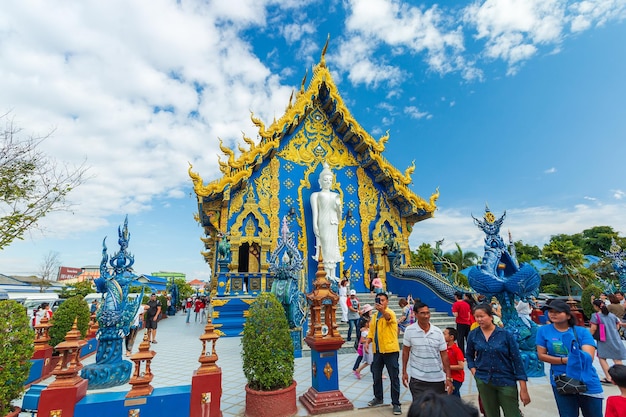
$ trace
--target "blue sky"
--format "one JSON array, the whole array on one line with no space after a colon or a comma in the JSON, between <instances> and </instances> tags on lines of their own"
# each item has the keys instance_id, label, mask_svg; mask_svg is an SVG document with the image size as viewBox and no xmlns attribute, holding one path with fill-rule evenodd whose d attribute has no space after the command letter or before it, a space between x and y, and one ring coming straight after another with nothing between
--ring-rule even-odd
<instances>
[{"instance_id":1,"label":"blue sky","mask_svg":"<svg viewBox=\"0 0 626 417\"><path fill-rule=\"evenodd\" d=\"M308 1L304 0L194 1L148 0L131 2L11 1L0 12L0 107L29 135L53 134L42 147L61 162L90 165L90 180L71 194L72 211L51 214L32 232L0 253L0 274L36 274L46 254L56 250L64 266L78 267L99 264L102 238L108 236L109 250L116 250L117 227L128 213L136 272L184 271L189 278L209 279L210 271L200 255L202 229L192 220L196 207L187 170L190 161L206 182L218 178L218 136L235 149L242 131L254 139L257 131L250 121L250 110L268 124L283 114L292 90L299 88L303 76L318 60L327 36L331 35L326 59L342 97L358 122L376 138L390 130L385 156L402 171L415 160L412 189L425 199L439 187L441 193L435 218L417 224L410 238L411 247L445 238L444 250L452 249L455 243L482 254L482 233L472 223L471 215L482 216L486 202L497 216L507 210L503 233L510 229L514 239L542 246L553 234L575 233L596 225L609 225L624 235L626 228L625 163L626 102L625 0L595 0L585 1L529 0L414 2L384 0Z\"/></svg>"}]
</instances>

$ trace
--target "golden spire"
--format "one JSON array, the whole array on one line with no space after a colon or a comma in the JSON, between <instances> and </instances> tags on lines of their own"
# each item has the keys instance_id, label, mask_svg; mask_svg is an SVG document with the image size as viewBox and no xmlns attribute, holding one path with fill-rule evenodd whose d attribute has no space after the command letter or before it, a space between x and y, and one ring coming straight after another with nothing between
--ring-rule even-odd
<instances>
[{"instance_id":1,"label":"golden spire","mask_svg":"<svg viewBox=\"0 0 626 417\"><path fill-rule=\"evenodd\" d=\"M325 61L325 56L328 46L330 38L330 33L329 33L325 44L322 50L320 61L320 65L321 67L325 67L326 66Z\"/></svg>"}]
</instances>

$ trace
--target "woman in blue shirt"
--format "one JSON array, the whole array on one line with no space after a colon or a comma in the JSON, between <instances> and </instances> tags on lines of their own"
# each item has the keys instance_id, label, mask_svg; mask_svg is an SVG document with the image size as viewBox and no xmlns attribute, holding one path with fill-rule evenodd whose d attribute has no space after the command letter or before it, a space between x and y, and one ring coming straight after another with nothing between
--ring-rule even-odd
<instances>
[{"instance_id":1,"label":"woman in blue shirt","mask_svg":"<svg viewBox=\"0 0 626 417\"><path fill-rule=\"evenodd\" d=\"M595 342L589 331L585 327L575 326L576 318L572 316L570 306L562 300L557 299L542 308L548 310L549 317L551 324L540 327L537 332L536 339L538 358L544 362L551 364L550 377L554 395L560 417L579 417L579 409L585 417L602 417L603 390L598 376L593 364L593 358L595 354ZM580 371L580 378L587 386L587 392L583 394L562 395L557 392L555 387L554 376L566 373L568 358L572 342L577 339L585 361L585 366Z\"/></svg>"},{"instance_id":2,"label":"woman in blue shirt","mask_svg":"<svg viewBox=\"0 0 626 417\"><path fill-rule=\"evenodd\" d=\"M480 397L487 416L499 416L501 407L505 417L521 417L518 402L518 389L517 384L519 380L519 398L525 406L531 401L527 388L527 379L516 339L510 332L493 324L493 310L489 304L479 304L474 307L473 311L475 319L480 326L469 333L466 349L466 356L469 368L475 378Z\"/></svg>"}]
</instances>

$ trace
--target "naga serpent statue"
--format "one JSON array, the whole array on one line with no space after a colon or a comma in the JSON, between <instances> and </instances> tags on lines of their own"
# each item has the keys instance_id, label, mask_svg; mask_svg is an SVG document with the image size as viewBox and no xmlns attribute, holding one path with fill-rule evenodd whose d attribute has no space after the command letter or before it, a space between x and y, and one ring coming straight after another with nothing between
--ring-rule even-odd
<instances>
[{"instance_id":1,"label":"naga serpent statue","mask_svg":"<svg viewBox=\"0 0 626 417\"><path fill-rule=\"evenodd\" d=\"M620 291L626 291L626 252L616 243L613 237L611 246L609 251L601 250L606 256L611 259L612 265L614 270L618 275Z\"/></svg>"},{"instance_id":2,"label":"naga serpent statue","mask_svg":"<svg viewBox=\"0 0 626 417\"><path fill-rule=\"evenodd\" d=\"M123 228L118 227L119 243L120 249L110 260L107 254L106 237L103 241L102 258L100 266L100 277L94 280L98 292L103 293L103 302L97 313L97 320L100 326L96 336L99 341L96 356L96 363L84 367L81 373L82 377L88 380L88 389L99 389L112 387L124 384L129 381L132 369L132 362L122 360L124 336L128 334L132 321L141 305L143 297L143 289L137 298L132 301L128 299L129 286L139 278L133 273L131 268L134 263L134 257L127 251L130 235L128 228L128 218L126 217ZM112 267L113 275L109 273L107 262Z\"/></svg>"},{"instance_id":3,"label":"naga serpent statue","mask_svg":"<svg viewBox=\"0 0 626 417\"><path fill-rule=\"evenodd\" d=\"M476 225L485 233L484 246L485 251L481 265L473 267L468 274L468 280L471 287L478 293L486 296L488 301L495 296L502 307L502 318L506 329L516 335L526 372L529 377L544 376L543 363L538 360L536 352L536 337L537 325L531 321L527 323L518 316L515 304L516 297L525 302L537 293L541 280L537 271L529 264L518 265L517 260L511 254L499 234L500 228L506 216L506 212L497 220L487 206L482 221L472 216Z\"/></svg>"},{"instance_id":4,"label":"naga serpent statue","mask_svg":"<svg viewBox=\"0 0 626 417\"><path fill-rule=\"evenodd\" d=\"M277 248L271 253L270 260L269 272L275 275L272 285L271 292L274 293L283 306L288 320L290 329L298 329L302 327L306 316L305 312L306 300L305 296L300 287L300 277L303 266L303 259L298 250L292 234L289 229L286 217L282 219L281 235L278 239Z\"/></svg>"}]
</instances>

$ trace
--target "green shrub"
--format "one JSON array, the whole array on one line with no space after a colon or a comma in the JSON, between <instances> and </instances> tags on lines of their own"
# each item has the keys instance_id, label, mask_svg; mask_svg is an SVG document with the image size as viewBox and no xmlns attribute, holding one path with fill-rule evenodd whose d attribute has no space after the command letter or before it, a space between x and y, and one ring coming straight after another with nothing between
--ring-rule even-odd
<instances>
[{"instance_id":1,"label":"green shrub","mask_svg":"<svg viewBox=\"0 0 626 417\"><path fill-rule=\"evenodd\" d=\"M11 408L11 401L19 398L24 390L24 384L28 377L31 365L31 360L34 350L34 332L30 327L25 307L14 300L0 301L0 417L8 414Z\"/></svg>"},{"instance_id":2,"label":"green shrub","mask_svg":"<svg viewBox=\"0 0 626 417\"><path fill-rule=\"evenodd\" d=\"M560 294L561 290L561 286L557 284L548 284L542 287L542 292L546 293L555 294Z\"/></svg>"},{"instance_id":3,"label":"green shrub","mask_svg":"<svg viewBox=\"0 0 626 417\"><path fill-rule=\"evenodd\" d=\"M596 285L592 284L586 287L582 292L581 297L581 301L582 307L584 312L587 317L591 317L594 311L591 300L591 295L595 295L595 298L599 298L600 294L604 291Z\"/></svg>"},{"instance_id":4,"label":"green shrub","mask_svg":"<svg viewBox=\"0 0 626 417\"><path fill-rule=\"evenodd\" d=\"M89 328L90 314L89 306L82 296L78 295L68 299L63 303L60 306L54 314L52 320L53 325L50 329L49 334L51 339L49 344L53 347L64 341L67 333L72 327L75 318L78 318L77 325L82 337L84 338Z\"/></svg>"},{"instance_id":5,"label":"green shrub","mask_svg":"<svg viewBox=\"0 0 626 417\"><path fill-rule=\"evenodd\" d=\"M261 293L250 306L249 314L243 330L242 345L243 372L251 389L261 391L269 391L287 388L292 384L294 371L294 352L289 330L289 326L282 306L273 293Z\"/></svg>"}]
</instances>

